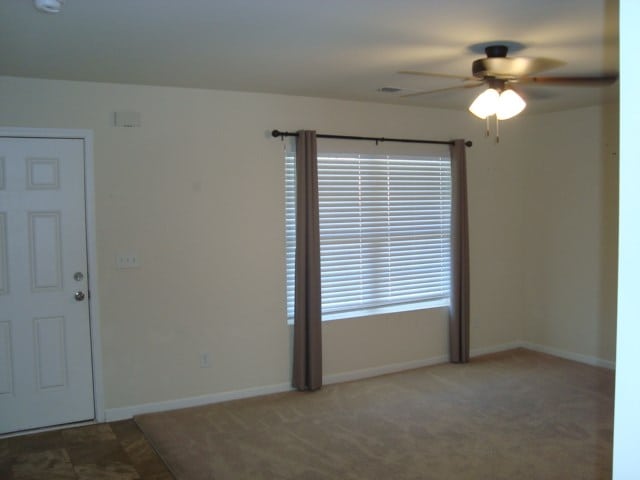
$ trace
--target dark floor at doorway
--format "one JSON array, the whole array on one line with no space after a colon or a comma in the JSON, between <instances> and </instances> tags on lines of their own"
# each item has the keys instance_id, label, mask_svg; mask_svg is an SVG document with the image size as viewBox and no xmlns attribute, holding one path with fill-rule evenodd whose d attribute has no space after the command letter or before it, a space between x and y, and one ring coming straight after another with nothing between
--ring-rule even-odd
<instances>
[{"instance_id":1,"label":"dark floor at doorway","mask_svg":"<svg viewBox=\"0 0 640 480\"><path fill-rule=\"evenodd\" d=\"M18 436L0 439L0 478L7 480L52 480L90 480L102 479L109 480L172 480L173 477L132 420L100 424Z\"/></svg>"}]
</instances>

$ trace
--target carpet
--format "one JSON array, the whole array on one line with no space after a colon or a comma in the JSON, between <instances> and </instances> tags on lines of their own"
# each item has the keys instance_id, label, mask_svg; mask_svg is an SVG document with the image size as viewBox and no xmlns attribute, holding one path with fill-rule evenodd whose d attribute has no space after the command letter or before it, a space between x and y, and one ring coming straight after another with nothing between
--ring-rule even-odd
<instances>
[{"instance_id":1,"label":"carpet","mask_svg":"<svg viewBox=\"0 0 640 480\"><path fill-rule=\"evenodd\" d=\"M135 421L178 480L304 479L308 480L441 479L611 479L612 453L614 372L522 349L476 358L466 365L443 364L352 382L330 385L315 393L290 392L179 410L136 416Z\"/></svg>"}]
</instances>

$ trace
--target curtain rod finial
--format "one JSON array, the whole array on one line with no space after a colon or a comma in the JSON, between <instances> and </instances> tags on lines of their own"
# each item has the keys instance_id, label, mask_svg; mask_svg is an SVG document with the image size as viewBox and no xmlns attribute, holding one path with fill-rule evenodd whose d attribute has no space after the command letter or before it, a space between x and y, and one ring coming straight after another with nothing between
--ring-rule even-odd
<instances>
[{"instance_id":1,"label":"curtain rod finial","mask_svg":"<svg viewBox=\"0 0 640 480\"><path fill-rule=\"evenodd\" d=\"M473 142L469 140L470 141L466 141L465 144L468 147L472 147L473 143Z\"/></svg>"}]
</instances>

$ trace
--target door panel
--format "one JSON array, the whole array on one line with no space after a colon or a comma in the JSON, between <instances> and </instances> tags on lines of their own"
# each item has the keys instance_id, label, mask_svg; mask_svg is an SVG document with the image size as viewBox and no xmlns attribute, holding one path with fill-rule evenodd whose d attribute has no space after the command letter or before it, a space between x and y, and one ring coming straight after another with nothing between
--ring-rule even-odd
<instances>
[{"instance_id":1,"label":"door panel","mask_svg":"<svg viewBox=\"0 0 640 480\"><path fill-rule=\"evenodd\" d=\"M28 212L28 222L29 232L28 236L31 271L31 287L33 292L62 290L61 249L60 222L61 212L57 211L49 212Z\"/></svg>"},{"instance_id":2,"label":"door panel","mask_svg":"<svg viewBox=\"0 0 640 480\"><path fill-rule=\"evenodd\" d=\"M11 347L11 327L10 322L6 321L0 323L0 395L9 395L13 393L13 386L12 375L13 369Z\"/></svg>"},{"instance_id":3,"label":"door panel","mask_svg":"<svg viewBox=\"0 0 640 480\"><path fill-rule=\"evenodd\" d=\"M16 431L94 419L93 380L88 297L84 181L84 143L81 139L1 138L0 146L0 433ZM75 299L74 292L85 292L85 298ZM74 278L76 272L83 274Z\"/></svg>"},{"instance_id":4,"label":"door panel","mask_svg":"<svg viewBox=\"0 0 640 480\"><path fill-rule=\"evenodd\" d=\"M6 236L6 215L4 212L0 212L0 295L8 294L8 281L7 248L8 242ZM0 184L0 190L2 185Z\"/></svg>"},{"instance_id":5,"label":"door panel","mask_svg":"<svg viewBox=\"0 0 640 480\"><path fill-rule=\"evenodd\" d=\"M51 317L49 318L38 318L34 319L34 326L35 354L37 369L38 388L41 390L52 388L65 388L67 381L66 360L68 357L65 344L66 333L65 330L65 317Z\"/></svg>"}]
</instances>

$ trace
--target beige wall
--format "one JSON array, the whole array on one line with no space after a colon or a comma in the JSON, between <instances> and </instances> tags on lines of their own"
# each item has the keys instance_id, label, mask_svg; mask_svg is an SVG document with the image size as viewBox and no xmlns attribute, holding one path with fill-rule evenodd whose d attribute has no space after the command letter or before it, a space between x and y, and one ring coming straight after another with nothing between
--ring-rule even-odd
<instances>
[{"instance_id":1,"label":"beige wall","mask_svg":"<svg viewBox=\"0 0 640 480\"><path fill-rule=\"evenodd\" d=\"M613 362L615 357L616 296L617 257L618 106L606 106L535 116L528 118L526 135L530 138L529 145L523 152L525 181L524 236L525 340L562 351Z\"/></svg>"},{"instance_id":2,"label":"beige wall","mask_svg":"<svg viewBox=\"0 0 640 480\"><path fill-rule=\"evenodd\" d=\"M522 252L530 250L531 221L523 214L531 180L523 174L527 162L536 161L530 127L546 134L546 117L538 121L522 117L503 124L501 145L483 137L483 123L464 112L260 94L38 80L0 77L0 122L1 126L92 129L94 139L100 314L106 407L111 409L194 396L288 383L290 367L290 333L284 308L284 206L283 143L267 134L274 128L292 130L307 128L329 133L422 138L466 138L475 141L468 153L471 251L472 350L482 351L525 340L524 327L533 340L563 346L540 332L555 317L540 315L531 301L534 280L553 270L525 274ZM325 373L333 376L395 364L407 364L446 355L446 312L441 309L330 322L324 325ZM130 110L141 112L141 128L113 128L113 111ZM141 258L140 269L116 270L116 253L135 250ZM566 307L551 297L540 297L574 323L583 318L584 306ZM581 269L602 280L603 258ZM199 368L199 353L210 352L212 368ZM541 214L534 216L541 228L562 228L561 221L549 225ZM600 223L585 219L589 233L597 232ZM589 136L588 145L599 150L599 136ZM525 306L536 309L535 316L525 316ZM607 355L609 349L587 351ZM595 115L594 110L572 116Z\"/></svg>"}]
</instances>

